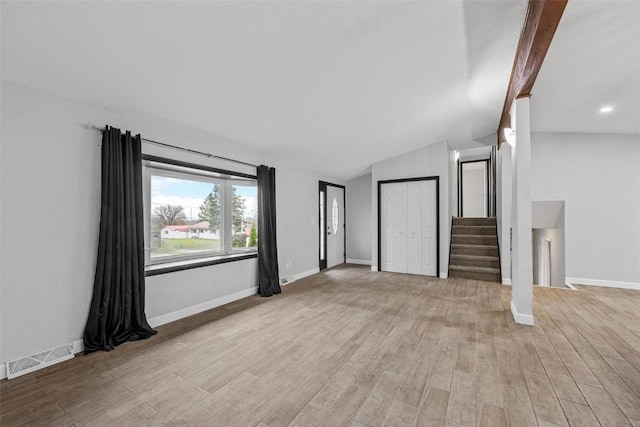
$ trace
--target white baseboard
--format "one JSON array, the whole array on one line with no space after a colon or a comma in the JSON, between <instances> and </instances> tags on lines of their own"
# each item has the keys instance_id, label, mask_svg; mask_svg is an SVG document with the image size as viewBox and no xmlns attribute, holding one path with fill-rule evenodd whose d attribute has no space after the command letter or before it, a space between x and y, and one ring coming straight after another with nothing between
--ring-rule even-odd
<instances>
[{"instance_id":1,"label":"white baseboard","mask_svg":"<svg viewBox=\"0 0 640 427\"><path fill-rule=\"evenodd\" d=\"M509 278L502 278L502 284L505 285L512 285L511 279Z\"/></svg>"},{"instance_id":2,"label":"white baseboard","mask_svg":"<svg viewBox=\"0 0 640 427\"><path fill-rule=\"evenodd\" d=\"M376 265L372 265L371 267L371 271L376 272L378 272L378 266Z\"/></svg>"},{"instance_id":3,"label":"white baseboard","mask_svg":"<svg viewBox=\"0 0 640 427\"><path fill-rule=\"evenodd\" d=\"M154 328L189 316L197 314L202 312L243 298L257 294L257 287L252 287L252 288L221 297L195 305L178 310L149 319L148 322Z\"/></svg>"},{"instance_id":4,"label":"white baseboard","mask_svg":"<svg viewBox=\"0 0 640 427\"><path fill-rule=\"evenodd\" d=\"M347 259L346 262L350 264L366 265L370 265L372 264L371 260L367 260L351 259Z\"/></svg>"},{"instance_id":5,"label":"white baseboard","mask_svg":"<svg viewBox=\"0 0 640 427\"><path fill-rule=\"evenodd\" d=\"M82 339L80 339L72 342L72 350L74 354L76 354L84 352L84 344Z\"/></svg>"},{"instance_id":6,"label":"white baseboard","mask_svg":"<svg viewBox=\"0 0 640 427\"><path fill-rule=\"evenodd\" d=\"M308 270L304 272L296 274L295 273L293 277L295 282L296 281L302 279L315 274L319 273L319 268L313 268L315 269Z\"/></svg>"},{"instance_id":7,"label":"white baseboard","mask_svg":"<svg viewBox=\"0 0 640 427\"><path fill-rule=\"evenodd\" d=\"M315 268L315 269L308 270L304 272L295 274L289 277L281 277L281 280L285 279L288 281L285 283L281 283L281 286L286 286L291 284L299 280L317 273L321 270L319 268Z\"/></svg>"},{"instance_id":8,"label":"white baseboard","mask_svg":"<svg viewBox=\"0 0 640 427\"><path fill-rule=\"evenodd\" d=\"M6 365L7 364L4 363L0 364L0 380L5 379L7 378L6 373Z\"/></svg>"},{"instance_id":9,"label":"white baseboard","mask_svg":"<svg viewBox=\"0 0 640 427\"><path fill-rule=\"evenodd\" d=\"M533 315L526 314L522 314L518 313L513 301L511 301L511 311L515 321L519 324L530 325L534 325L534 320Z\"/></svg>"},{"instance_id":10,"label":"white baseboard","mask_svg":"<svg viewBox=\"0 0 640 427\"><path fill-rule=\"evenodd\" d=\"M448 273L444 272L440 272L439 277L442 279L447 279L448 277Z\"/></svg>"},{"instance_id":11,"label":"white baseboard","mask_svg":"<svg viewBox=\"0 0 640 427\"><path fill-rule=\"evenodd\" d=\"M584 285L606 287L628 289L636 290L640 290L640 283L630 282L615 281L594 279L578 278L566 277L566 283L574 285Z\"/></svg>"}]
</instances>

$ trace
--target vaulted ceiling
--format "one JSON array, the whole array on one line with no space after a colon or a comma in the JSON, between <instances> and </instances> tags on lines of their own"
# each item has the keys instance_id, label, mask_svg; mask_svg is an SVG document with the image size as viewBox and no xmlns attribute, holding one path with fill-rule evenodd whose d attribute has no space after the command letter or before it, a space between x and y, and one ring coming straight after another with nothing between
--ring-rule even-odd
<instances>
[{"instance_id":1,"label":"vaulted ceiling","mask_svg":"<svg viewBox=\"0 0 640 427\"><path fill-rule=\"evenodd\" d=\"M328 2L2 2L2 78L7 81L121 112L143 112L188 125L285 157L305 167L346 180L365 171L371 163L445 139L453 146L462 146L496 131L527 2L513 1ZM532 92L532 129L550 131L640 133L640 2L571 0L568 4ZM598 113L603 105L613 107L612 113Z\"/></svg>"},{"instance_id":2,"label":"vaulted ceiling","mask_svg":"<svg viewBox=\"0 0 640 427\"><path fill-rule=\"evenodd\" d=\"M321 2L2 2L2 79L112 110L143 112L188 125L284 156L304 167L347 179L358 175L374 162L444 139L456 146L495 132L527 3L522 1Z\"/></svg>"}]
</instances>

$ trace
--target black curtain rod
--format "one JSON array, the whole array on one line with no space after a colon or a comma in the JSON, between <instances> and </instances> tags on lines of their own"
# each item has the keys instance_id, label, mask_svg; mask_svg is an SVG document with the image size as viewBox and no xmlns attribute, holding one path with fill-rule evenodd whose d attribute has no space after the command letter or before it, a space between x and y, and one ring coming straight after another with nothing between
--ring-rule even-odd
<instances>
[{"instance_id":1,"label":"black curtain rod","mask_svg":"<svg viewBox=\"0 0 640 427\"><path fill-rule=\"evenodd\" d=\"M144 138L140 138L145 142L169 148L177 150L183 151L208 157L231 162L257 168L257 165L225 157L215 155L187 148L177 146L157 141ZM101 131L101 132L105 130L105 128L95 125L91 123L87 123L86 127L97 130Z\"/></svg>"}]
</instances>

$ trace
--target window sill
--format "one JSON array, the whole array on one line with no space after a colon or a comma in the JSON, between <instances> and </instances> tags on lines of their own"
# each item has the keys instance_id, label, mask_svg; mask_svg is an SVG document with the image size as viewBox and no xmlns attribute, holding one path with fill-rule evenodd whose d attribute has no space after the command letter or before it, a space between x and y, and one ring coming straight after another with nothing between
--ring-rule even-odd
<instances>
[{"instance_id":1,"label":"window sill","mask_svg":"<svg viewBox=\"0 0 640 427\"><path fill-rule=\"evenodd\" d=\"M193 259L185 261L179 261L167 263L152 265L145 267L145 277L168 273L190 269L226 263L255 258L257 258L257 252L252 252L250 253L241 253L224 255L206 258Z\"/></svg>"}]
</instances>

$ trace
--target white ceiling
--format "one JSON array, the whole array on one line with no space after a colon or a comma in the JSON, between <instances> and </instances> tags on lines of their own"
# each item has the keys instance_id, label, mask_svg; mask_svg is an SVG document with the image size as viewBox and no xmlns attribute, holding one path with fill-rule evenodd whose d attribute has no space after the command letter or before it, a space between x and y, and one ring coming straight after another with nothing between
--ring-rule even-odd
<instances>
[{"instance_id":1,"label":"white ceiling","mask_svg":"<svg viewBox=\"0 0 640 427\"><path fill-rule=\"evenodd\" d=\"M532 92L531 109L532 130L540 131L640 134L640 1L599 1L569 0ZM604 106L614 107L613 113L599 114L599 109Z\"/></svg>"},{"instance_id":2,"label":"white ceiling","mask_svg":"<svg viewBox=\"0 0 640 427\"><path fill-rule=\"evenodd\" d=\"M139 111L176 121L290 158L301 166L347 180L364 172L373 163L444 139L457 147L496 131L518 39L524 19L526 0L510 1L447 1L391 2L2 2L2 78L8 81L118 111Z\"/></svg>"}]
</instances>

